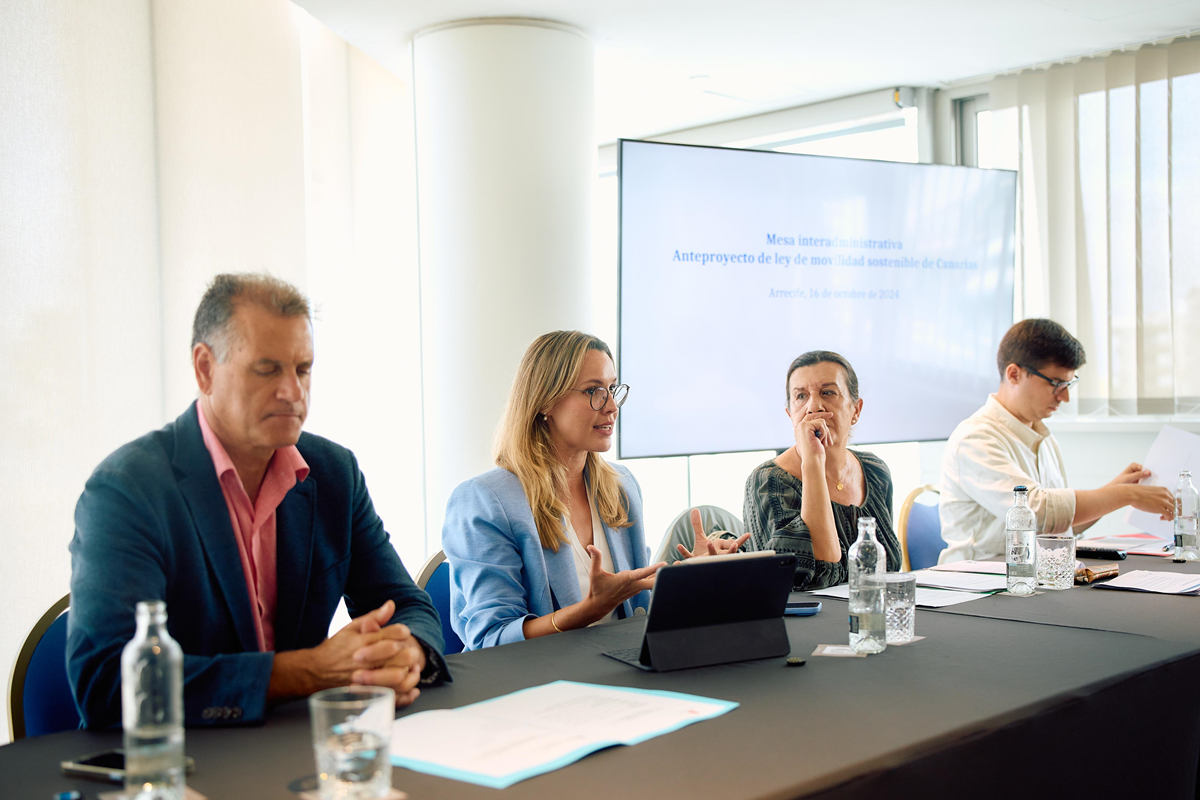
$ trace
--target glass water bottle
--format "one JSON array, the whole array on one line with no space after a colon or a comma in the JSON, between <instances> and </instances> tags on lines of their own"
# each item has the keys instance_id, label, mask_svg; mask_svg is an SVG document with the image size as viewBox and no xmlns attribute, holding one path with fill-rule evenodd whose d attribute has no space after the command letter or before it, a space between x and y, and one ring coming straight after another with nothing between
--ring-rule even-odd
<instances>
[{"instance_id":1,"label":"glass water bottle","mask_svg":"<svg viewBox=\"0 0 1200 800\"><path fill-rule=\"evenodd\" d=\"M185 792L182 649L168 634L166 604L160 600L137 603L135 636L124 648L121 659L122 699L126 780L125 796L131 800L182 800Z\"/></svg>"},{"instance_id":2,"label":"glass water bottle","mask_svg":"<svg viewBox=\"0 0 1200 800\"><path fill-rule=\"evenodd\" d=\"M1190 470L1183 470L1179 474L1175 495L1174 528L1174 561L1179 562L1200 560L1200 548L1197 541L1197 519L1200 496L1192 482Z\"/></svg>"},{"instance_id":3,"label":"glass water bottle","mask_svg":"<svg viewBox=\"0 0 1200 800\"><path fill-rule=\"evenodd\" d=\"M1032 595L1036 587L1036 544L1035 539L1037 527L1036 516L1028 504L1027 487L1018 485L1014 490L1014 503L1006 515L1006 563L1007 589L1009 593L1017 595Z\"/></svg>"},{"instance_id":4,"label":"glass water bottle","mask_svg":"<svg viewBox=\"0 0 1200 800\"><path fill-rule=\"evenodd\" d=\"M857 652L878 653L886 648L885 606L885 594L886 552L876 538L876 520L872 517L863 517L858 520L858 538L851 546L848 553L849 591L849 643Z\"/></svg>"}]
</instances>

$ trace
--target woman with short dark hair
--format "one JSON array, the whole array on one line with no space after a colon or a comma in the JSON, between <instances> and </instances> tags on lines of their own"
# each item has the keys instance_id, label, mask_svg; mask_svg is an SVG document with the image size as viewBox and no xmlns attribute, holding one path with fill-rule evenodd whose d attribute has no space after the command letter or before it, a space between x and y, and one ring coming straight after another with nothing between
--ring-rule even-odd
<instances>
[{"instance_id":1,"label":"woman with short dark hair","mask_svg":"<svg viewBox=\"0 0 1200 800\"><path fill-rule=\"evenodd\" d=\"M796 445L756 468L747 479L743 515L755 549L796 554L795 590L823 588L848 581L847 551L857 536L857 520L865 516L877 519L876 537L886 550L888 571L898 570L901 563L900 548L891 521L892 481L885 463L872 453L847 449L852 426L859 420L863 407L855 371L844 357L834 352L817 350L805 353L792 361L786 376L787 402L785 410L793 426Z\"/></svg>"}]
</instances>

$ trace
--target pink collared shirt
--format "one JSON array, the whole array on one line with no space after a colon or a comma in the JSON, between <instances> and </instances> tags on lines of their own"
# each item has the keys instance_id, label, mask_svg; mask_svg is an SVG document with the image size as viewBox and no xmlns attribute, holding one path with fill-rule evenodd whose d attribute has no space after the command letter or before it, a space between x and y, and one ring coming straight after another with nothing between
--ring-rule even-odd
<instances>
[{"instance_id":1,"label":"pink collared shirt","mask_svg":"<svg viewBox=\"0 0 1200 800\"><path fill-rule=\"evenodd\" d=\"M243 568L248 592L254 615L255 630L260 651L274 651L274 625L277 597L276 544L276 510L288 492L300 481L305 480L310 470L297 448L290 446L276 450L263 479L256 502L252 504L231 459L205 418L202 406L198 401L197 412L204 443L212 459L229 513Z\"/></svg>"}]
</instances>

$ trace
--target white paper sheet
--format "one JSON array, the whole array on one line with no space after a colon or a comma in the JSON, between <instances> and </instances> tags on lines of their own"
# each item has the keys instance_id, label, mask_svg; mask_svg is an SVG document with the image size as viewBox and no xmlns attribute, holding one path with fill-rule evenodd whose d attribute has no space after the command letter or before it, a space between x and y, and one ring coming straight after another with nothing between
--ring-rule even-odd
<instances>
[{"instance_id":1,"label":"white paper sheet","mask_svg":"<svg viewBox=\"0 0 1200 800\"><path fill-rule=\"evenodd\" d=\"M1123 574L1109 581L1095 584L1095 588L1116 589L1167 594L1188 595L1200 594L1200 575L1140 570L1135 570Z\"/></svg>"},{"instance_id":2,"label":"white paper sheet","mask_svg":"<svg viewBox=\"0 0 1200 800\"><path fill-rule=\"evenodd\" d=\"M956 591L951 590L918 586L916 590L916 606L926 608L942 608L990 596L984 593Z\"/></svg>"},{"instance_id":3,"label":"white paper sheet","mask_svg":"<svg viewBox=\"0 0 1200 800\"><path fill-rule=\"evenodd\" d=\"M1161 539L1150 534L1135 533L1116 535L1092 539L1082 539L1077 542L1079 546L1089 546L1124 550L1127 554L1165 557L1171 557L1173 553L1173 541Z\"/></svg>"},{"instance_id":4,"label":"white paper sheet","mask_svg":"<svg viewBox=\"0 0 1200 800\"><path fill-rule=\"evenodd\" d=\"M435 710L409 715L394 721L390 758L396 766L500 789L529 777L560 768L596 750L615 745L631 745L732 710L738 703L683 694L563 681L557 681L452 710Z\"/></svg>"},{"instance_id":5,"label":"white paper sheet","mask_svg":"<svg viewBox=\"0 0 1200 800\"><path fill-rule=\"evenodd\" d=\"M974 600L988 596L984 593L956 591L918 586L915 595L915 606L923 608L939 608ZM848 583L809 592L814 595L844 599L848 599L849 591Z\"/></svg>"},{"instance_id":6,"label":"white paper sheet","mask_svg":"<svg viewBox=\"0 0 1200 800\"><path fill-rule=\"evenodd\" d=\"M1165 424L1147 454L1143 466L1151 472L1151 476L1143 480L1143 484L1163 486L1174 491L1180 470L1191 469L1194 476L1200 473L1200 436ZM1125 517L1126 521L1141 530L1162 538L1173 540L1173 522L1160 520L1159 515L1130 508Z\"/></svg>"},{"instance_id":7,"label":"white paper sheet","mask_svg":"<svg viewBox=\"0 0 1200 800\"><path fill-rule=\"evenodd\" d=\"M935 572L928 570L920 570L912 573L916 578L918 586L974 592L990 592L1006 590L1007 580L1005 574L983 574L972 572Z\"/></svg>"},{"instance_id":8,"label":"white paper sheet","mask_svg":"<svg viewBox=\"0 0 1200 800\"><path fill-rule=\"evenodd\" d=\"M848 599L849 588L848 584L841 584L822 589L814 590L810 590L810 594L821 596L844 599Z\"/></svg>"},{"instance_id":9,"label":"white paper sheet","mask_svg":"<svg viewBox=\"0 0 1200 800\"><path fill-rule=\"evenodd\" d=\"M937 571L1002 575L1006 575L1006 564L1003 562L967 560L929 567L929 569Z\"/></svg>"}]
</instances>

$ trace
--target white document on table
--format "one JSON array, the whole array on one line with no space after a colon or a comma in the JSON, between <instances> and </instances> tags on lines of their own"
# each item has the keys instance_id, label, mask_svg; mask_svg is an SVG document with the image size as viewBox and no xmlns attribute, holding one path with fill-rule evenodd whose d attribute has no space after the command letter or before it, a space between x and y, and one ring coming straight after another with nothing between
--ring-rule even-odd
<instances>
[{"instance_id":1,"label":"white document on table","mask_svg":"<svg viewBox=\"0 0 1200 800\"><path fill-rule=\"evenodd\" d=\"M809 590L809 593L814 595L828 597L844 599L848 599L849 593L849 588L848 584L841 584L821 589L813 590Z\"/></svg>"},{"instance_id":2,"label":"white document on table","mask_svg":"<svg viewBox=\"0 0 1200 800\"><path fill-rule=\"evenodd\" d=\"M1180 470L1189 469L1195 474L1200 474L1200 436L1169 425L1164 425L1147 454L1143 464L1144 468L1151 471L1151 476L1140 482L1147 485L1164 486L1174 491ZM1126 515L1125 520L1139 529L1160 538L1174 540L1173 522L1161 520L1158 515L1130 508Z\"/></svg>"},{"instance_id":3,"label":"white document on table","mask_svg":"<svg viewBox=\"0 0 1200 800\"><path fill-rule=\"evenodd\" d=\"M1007 586L1007 580L1005 574L984 574L972 572L936 572L928 570L920 570L912 573L916 579L918 586L973 592L992 592L1005 590Z\"/></svg>"},{"instance_id":4,"label":"white document on table","mask_svg":"<svg viewBox=\"0 0 1200 800\"><path fill-rule=\"evenodd\" d=\"M957 572L1002 575L1006 575L1006 564L1003 562L967 560L929 567L930 570L945 572Z\"/></svg>"},{"instance_id":5,"label":"white document on table","mask_svg":"<svg viewBox=\"0 0 1200 800\"><path fill-rule=\"evenodd\" d=\"M1078 540L1077 545L1124 550L1127 554L1165 557L1171 557L1173 553L1173 540L1165 540L1148 533L1135 533L1113 535L1099 538Z\"/></svg>"},{"instance_id":6,"label":"white document on table","mask_svg":"<svg viewBox=\"0 0 1200 800\"><path fill-rule=\"evenodd\" d=\"M1200 595L1200 575L1140 570L1134 570L1120 575L1108 581L1095 584L1095 588L1114 589L1178 595Z\"/></svg>"},{"instance_id":7,"label":"white document on table","mask_svg":"<svg viewBox=\"0 0 1200 800\"><path fill-rule=\"evenodd\" d=\"M916 591L916 606L926 608L938 608L950 606L990 596L985 593L956 591L936 588L917 586Z\"/></svg>"},{"instance_id":8,"label":"white document on table","mask_svg":"<svg viewBox=\"0 0 1200 800\"><path fill-rule=\"evenodd\" d=\"M455 709L427 711L403 717L394 721L390 751L392 764L413 770L495 788L504 788L518 781L561 768L595 751L615 745L631 745L722 714L738 706L733 702L677 693L563 681L557 681Z\"/></svg>"},{"instance_id":9,"label":"white document on table","mask_svg":"<svg viewBox=\"0 0 1200 800\"><path fill-rule=\"evenodd\" d=\"M978 599L987 596L985 593L957 591L917 586L915 593L915 606L925 608L940 608ZM849 587L847 583L822 589L809 591L812 595L844 599L848 599L849 593Z\"/></svg>"}]
</instances>

